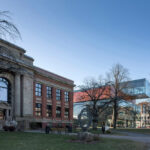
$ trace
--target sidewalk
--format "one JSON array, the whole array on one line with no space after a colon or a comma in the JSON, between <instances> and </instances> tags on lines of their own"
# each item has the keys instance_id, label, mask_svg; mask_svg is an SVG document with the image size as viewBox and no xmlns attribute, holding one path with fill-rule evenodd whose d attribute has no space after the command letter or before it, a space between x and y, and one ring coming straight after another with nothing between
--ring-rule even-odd
<instances>
[{"instance_id":1,"label":"sidewalk","mask_svg":"<svg viewBox=\"0 0 150 150\"><path fill-rule=\"evenodd\" d=\"M148 150L150 150L150 135L139 134L135 133L125 133L128 135L122 136L124 135L118 136L120 135L105 135L107 134L100 135L100 137L107 138L121 139L132 140L130 141L140 142L145 144Z\"/></svg>"}]
</instances>

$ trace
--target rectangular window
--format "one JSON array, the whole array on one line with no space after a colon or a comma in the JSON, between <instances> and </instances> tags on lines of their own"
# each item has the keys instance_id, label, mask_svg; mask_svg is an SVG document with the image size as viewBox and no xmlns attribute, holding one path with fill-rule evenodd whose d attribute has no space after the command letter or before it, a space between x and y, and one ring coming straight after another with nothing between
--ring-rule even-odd
<instances>
[{"instance_id":1,"label":"rectangular window","mask_svg":"<svg viewBox=\"0 0 150 150\"><path fill-rule=\"evenodd\" d=\"M52 106L51 105L47 105L46 114L47 117L52 117Z\"/></svg>"},{"instance_id":2,"label":"rectangular window","mask_svg":"<svg viewBox=\"0 0 150 150\"><path fill-rule=\"evenodd\" d=\"M56 100L61 100L61 93L60 89L56 89Z\"/></svg>"},{"instance_id":3,"label":"rectangular window","mask_svg":"<svg viewBox=\"0 0 150 150\"><path fill-rule=\"evenodd\" d=\"M65 108L65 118L69 118L69 108Z\"/></svg>"},{"instance_id":4,"label":"rectangular window","mask_svg":"<svg viewBox=\"0 0 150 150\"><path fill-rule=\"evenodd\" d=\"M57 107L56 110L56 117L59 118L61 117L61 107Z\"/></svg>"},{"instance_id":5,"label":"rectangular window","mask_svg":"<svg viewBox=\"0 0 150 150\"><path fill-rule=\"evenodd\" d=\"M42 117L42 104L38 103L36 103L35 111L35 115L40 117L41 115Z\"/></svg>"},{"instance_id":6,"label":"rectangular window","mask_svg":"<svg viewBox=\"0 0 150 150\"><path fill-rule=\"evenodd\" d=\"M48 86L46 87L47 89L47 99L51 99L52 97L52 88Z\"/></svg>"},{"instance_id":7,"label":"rectangular window","mask_svg":"<svg viewBox=\"0 0 150 150\"><path fill-rule=\"evenodd\" d=\"M65 94L65 102L68 102L69 100L69 93L67 92L63 93Z\"/></svg>"},{"instance_id":8,"label":"rectangular window","mask_svg":"<svg viewBox=\"0 0 150 150\"><path fill-rule=\"evenodd\" d=\"M36 83L35 86L35 95L37 96L41 96L42 94L42 85L38 83Z\"/></svg>"}]
</instances>

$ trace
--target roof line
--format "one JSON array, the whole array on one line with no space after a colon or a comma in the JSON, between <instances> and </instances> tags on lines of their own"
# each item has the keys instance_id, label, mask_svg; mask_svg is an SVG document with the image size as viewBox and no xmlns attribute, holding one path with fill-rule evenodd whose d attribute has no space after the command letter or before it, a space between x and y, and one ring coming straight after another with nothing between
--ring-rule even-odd
<instances>
[{"instance_id":1,"label":"roof line","mask_svg":"<svg viewBox=\"0 0 150 150\"><path fill-rule=\"evenodd\" d=\"M26 50L12 43L0 38L0 42L4 42L3 43L8 45L9 46L13 48L15 48L23 52L24 53L26 53Z\"/></svg>"},{"instance_id":2,"label":"roof line","mask_svg":"<svg viewBox=\"0 0 150 150\"><path fill-rule=\"evenodd\" d=\"M59 75L51 72L39 67L35 66L34 65L35 69L36 69L36 68L41 70L42 71L46 72L57 77L64 79L64 80L68 80L70 82L74 83L74 81Z\"/></svg>"}]
</instances>

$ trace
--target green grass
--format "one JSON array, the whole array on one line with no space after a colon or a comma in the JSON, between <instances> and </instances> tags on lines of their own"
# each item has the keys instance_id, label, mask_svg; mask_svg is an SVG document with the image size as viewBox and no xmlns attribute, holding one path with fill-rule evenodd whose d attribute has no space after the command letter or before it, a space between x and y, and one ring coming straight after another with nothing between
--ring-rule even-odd
<instances>
[{"instance_id":1,"label":"green grass","mask_svg":"<svg viewBox=\"0 0 150 150\"><path fill-rule=\"evenodd\" d=\"M62 135L57 135L49 134L49 135L37 133L32 133L12 132L0 132L0 150L144 150L145 145L143 145L143 144L125 140L107 139L102 139L98 142L93 144L75 143L68 142L71 138L70 136Z\"/></svg>"}]
</instances>

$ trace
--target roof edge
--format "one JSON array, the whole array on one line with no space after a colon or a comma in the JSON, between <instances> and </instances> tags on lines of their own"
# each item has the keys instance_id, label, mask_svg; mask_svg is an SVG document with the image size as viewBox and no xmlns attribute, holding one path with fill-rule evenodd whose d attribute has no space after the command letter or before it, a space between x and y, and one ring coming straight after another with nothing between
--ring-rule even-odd
<instances>
[{"instance_id":1,"label":"roof edge","mask_svg":"<svg viewBox=\"0 0 150 150\"><path fill-rule=\"evenodd\" d=\"M26 50L12 43L5 40L1 38L0 37L0 42L4 43L5 44L6 44L11 47L19 50L23 52L24 53L26 53Z\"/></svg>"}]
</instances>

